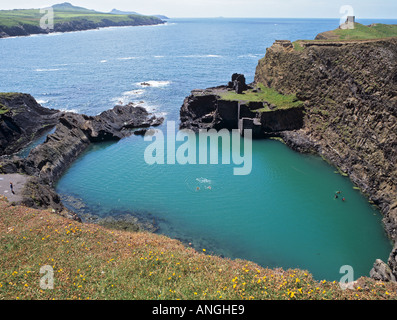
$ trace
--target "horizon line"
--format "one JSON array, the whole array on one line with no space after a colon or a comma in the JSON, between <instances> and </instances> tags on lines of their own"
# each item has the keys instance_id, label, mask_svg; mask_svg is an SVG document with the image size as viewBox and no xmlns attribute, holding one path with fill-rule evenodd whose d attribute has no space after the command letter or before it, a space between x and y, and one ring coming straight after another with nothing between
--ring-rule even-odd
<instances>
[{"instance_id":1,"label":"horizon line","mask_svg":"<svg viewBox=\"0 0 397 320\"><path fill-rule=\"evenodd\" d=\"M180 19L178 18L185 19L240 19L244 18L249 19L317 19L340 20L340 17L257 17L231 16L217 16L209 17L211 16L205 17L179 16L177 17L169 17L169 19ZM370 19L389 20L397 20L397 16L396 18L374 17L363 17L357 18L357 16L356 15L356 20L366 20Z\"/></svg>"},{"instance_id":2,"label":"horizon line","mask_svg":"<svg viewBox=\"0 0 397 320\"><path fill-rule=\"evenodd\" d=\"M162 15L168 18L163 20L172 19L315 19L322 20L320 19L335 20L340 20L340 17L276 17L254 16L202 16L198 17L194 16L175 16L173 17L166 14L158 13L160 14L148 14L136 13L139 15L149 16ZM388 20L397 20L397 17L393 18L389 17L363 17L357 18L356 15L356 20L367 20L371 19ZM39 8L16 8L12 9L0 9L0 11L26 10L41 9ZM94 9L88 9L93 10L99 13L106 14L110 14L111 11L107 12L103 11L97 11Z\"/></svg>"}]
</instances>

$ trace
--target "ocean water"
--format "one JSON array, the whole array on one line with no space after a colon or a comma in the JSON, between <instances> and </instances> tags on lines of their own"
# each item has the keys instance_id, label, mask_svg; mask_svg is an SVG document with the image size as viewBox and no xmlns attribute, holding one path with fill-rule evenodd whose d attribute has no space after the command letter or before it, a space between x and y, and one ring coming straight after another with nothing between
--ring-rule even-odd
<instances>
[{"instance_id":1,"label":"ocean water","mask_svg":"<svg viewBox=\"0 0 397 320\"><path fill-rule=\"evenodd\" d=\"M335 169L318 157L298 154L276 140L253 141L252 173L246 176L233 176L234 165L148 165L144 159L144 152L150 143L138 136L132 136L115 143L95 144L74 163L59 181L56 188L72 209L91 212L102 217L124 213L132 213L144 220L153 221L159 228L159 232L191 244L197 249L227 257L249 259L263 266L307 269L318 279L338 280L342 276L339 272L341 265L353 266L355 278L368 274L376 258L387 260L391 245L382 227L380 214L352 184L347 178L335 173ZM183 99L194 89L226 84L234 72L244 73L248 82L253 81L257 62L276 39L312 39L320 32L336 28L339 19L220 19L171 19L166 25L156 26L109 28L89 31L5 39L0 39L0 91L18 91L32 94L43 106L95 115L120 103L135 102L177 124ZM346 202L334 198L335 190L341 190ZM364 20L359 22L366 24L379 21ZM158 129L166 133L166 123ZM143 86L141 82L149 82L152 86Z\"/></svg>"}]
</instances>

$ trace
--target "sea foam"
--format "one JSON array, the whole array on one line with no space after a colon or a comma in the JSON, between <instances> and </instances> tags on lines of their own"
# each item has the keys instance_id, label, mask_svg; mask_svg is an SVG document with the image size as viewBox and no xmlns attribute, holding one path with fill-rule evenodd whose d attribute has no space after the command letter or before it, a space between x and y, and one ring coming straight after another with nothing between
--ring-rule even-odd
<instances>
[{"instance_id":1,"label":"sea foam","mask_svg":"<svg viewBox=\"0 0 397 320\"><path fill-rule=\"evenodd\" d=\"M172 82L170 81L157 81L152 80L148 81L145 81L137 83L135 84L143 87L147 86L154 87L163 87L167 86Z\"/></svg>"},{"instance_id":2,"label":"sea foam","mask_svg":"<svg viewBox=\"0 0 397 320\"><path fill-rule=\"evenodd\" d=\"M43 69L39 68L34 70L37 72L50 72L62 70L62 69L57 68L53 68Z\"/></svg>"}]
</instances>

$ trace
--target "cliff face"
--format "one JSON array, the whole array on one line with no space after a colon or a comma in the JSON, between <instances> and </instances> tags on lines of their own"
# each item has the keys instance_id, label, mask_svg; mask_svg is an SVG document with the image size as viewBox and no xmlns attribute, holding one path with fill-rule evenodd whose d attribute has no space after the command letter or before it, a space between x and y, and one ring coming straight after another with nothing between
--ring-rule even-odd
<instances>
[{"instance_id":1,"label":"cliff face","mask_svg":"<svg viewBox=\"0 0 397 320\"><path fill-rule=\"evenodd\" d=\"M323 43L309 42L300 50L294 50L292 46L282 46L277 43L267 49L266 56L259 61L256 71L255 82L263 84L285 94L295 93L297 97L305 103L304 127L300 130L283 134L286 142L300 151L312 151L317 152L346 173L374 203L380 207L384 215L385 228L391 238L396 240L397 216L397 38L385 40L353 42L345 43Z\"/></svg>"}]
</instances>

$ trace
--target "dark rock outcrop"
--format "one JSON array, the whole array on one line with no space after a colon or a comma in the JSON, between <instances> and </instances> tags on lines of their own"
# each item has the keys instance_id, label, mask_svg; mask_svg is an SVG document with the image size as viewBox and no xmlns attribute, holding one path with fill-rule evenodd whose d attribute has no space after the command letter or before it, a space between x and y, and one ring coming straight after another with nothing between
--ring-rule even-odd
<instances>
[{"instance_id":1,"label":"dark rock outcrop","mask_svg":"<svg viewBox=\"0 0 397 320\"><path fill-rule=\"evenodd\" d=\"M58 120L62 113L57 110L44 108L36 102L36 101L30 94L10 93L0 93L0 122L0 155L11 154L20 150L37 137L58 123Z\"/></svg>"},{"instance_id":2,"label":"dark rock outcrop","mask_svg":"<svg viewBox=\"0 0 397 320\"><path fill-rule=\"evenodd\" d=\"M244 75L242 74L234 73L231 80L228 84L228 88L232 89L238 94L240 94L247 89L246 80Z\"/></svg>"},{"instance_id":3,"label":"dark rock outcrop","mask_svg":"<svg viewBox=\"0 0 397 320\"><path fill-rule=\"evenodd\" d=\"M143 107L137 106L131 103L125 106L117 106L110 110L104 111L100 115L92 117L80 114L68 113L63 114L59 119L55 133L48 136L46 141L31 151L29 155L25 161L26 167L31 169L30 174L39 176L41 180L50 185L54 183L77 157L92 143L106 141L117 141L133 133L130 129L144 127L157 126L162 123L163 118L158 118L148 113Z\"/></svg>"},{"instance_id":4,"label":"dark rock outcrop","mask_svg":"<svg viewBox=\"0 0 397 320\"><path fill-rule=\"evenodd\" d=\"M272 133L277 132L289 130L288 131L299 129L303 127L303 122L304 110L303 106L298 108L295 108L276 110L269 112L262 112L258 115L260 118L261 125L264 131L268 133Z\"/></svg>"},{"instance_id":5,"label":"dark rock outcrop","mask_svg":"<svg viewBox=\"0 0 397 320\"><path fill-rule=\"evenodd\" d=\"M396 245L390 254L387 262L393 274L396 278L397 280L397 247Z\"/></svg>"},{"instance_id":6,"label":"dark rock outcrop","mask_svg":"<svg viewBox=\"0 0 397 320\"><path fill-rule=\"evenodd\" d=\"M30 207L40 209L52 209L53 212L66 218L78 221L81 221L80 217L75 213L68 210L64 207L58 194L49 186L43 183L39 178L32 176L25 185L22 194L22 199L20 204Z\"/></svg>"},{"instance_id":7,"label":"dark rock outcrop","mask_svg":"<svg viewBox=\"0 0 397 320\"><path fill-rule=\"evenodd\" d=\"M190 95L186 97L180 110L180 129L190 129L197 132L200 129L206 129L217 128L219 122L218 118L217 109L217 102L219 97L215 91L210 89L204 90L193 90Z\"/></svg>"},{"instance_id":8,"label":"dark rock outcrop","mask_svg":"<svg viewBox=\"0 0 397 320\"><path fill-rule=\"evenodd\" d=\"M200 129L214 129L218 130L226 128L230 130L238 128L243 135L244 129L248 129L252 130L253 138L262 138L266 135L274 135L275 133L287 130L294 130L302 128L303 125L304 107L295 107L280 109L276 106L266 101L248 101L244 100L244 95L240 95L242 100L230 100L221 97L233 89L233 81L226 86L220 86L203 90L193 90L189 96L185 98L184 102L180 110L180 129L190 129L196 132ZM232 79L237 79L242 75L234 74ZM245 88L253 88L247 86Z\"/></svg>"}]
</instances>

